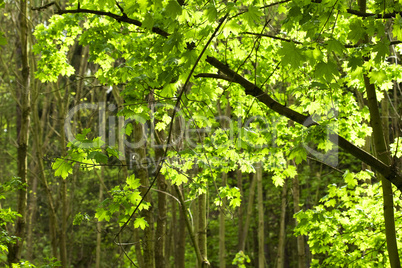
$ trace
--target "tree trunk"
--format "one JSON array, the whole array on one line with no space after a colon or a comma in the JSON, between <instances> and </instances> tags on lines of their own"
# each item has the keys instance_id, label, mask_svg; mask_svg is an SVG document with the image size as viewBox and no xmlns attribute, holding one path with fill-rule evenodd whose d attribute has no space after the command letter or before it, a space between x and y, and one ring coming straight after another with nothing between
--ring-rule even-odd
<instances>
[{"instance_id":1,"label":"tree trunk","mask_svg":"<svg viewBox=\"0 0 402 268\"><path fill-rule=\"evenodd\" d=\"M305 242L304 237L303 235L298 235L300 236L297 236L297 253L298 259L297 257L298 267L301 268L305 268L306 266ZM299 180L297 175L296 175L293 180L293 194L294 212L295 214L299 212L300 211L300 207L299 205L300 201L300 197ZM297 219L295 219L295 226L299 225L298 224Z\"/></svg>"},{"instance_id":2,"label":"tree trunk","mask_svg":"<svg viewBox=\"0 0 402 268\"><path fill-rule=\"evenodd\" d=\"M166 266L165 259L166 228L167 214L167 207L166 194L165 194L167 187L165 176L159 173L156 179L158 191L157 193L158 203L158 209L156 226L155 239L155 265L162 268ZM158 121L152 116L156 113L155 106L154 96L151 92L149 95L149 104L151 107L152 128L151 132L153 143L151 144L155 144L155 169L160 166L164 156L164 151L165 135L164 131L158 131L154 128Z\"/></svg>"},{"instance_id":3,"label":"tree trunk","mask_svg":"<svg viewBox=\"0 0 402 268\"><path fill-rule=\"evenodd\" d=\"M28 182L27 177L27 156L29 135L30 113L30 71L28 55L29 39L28 25L27 2L26 0L20 0L19 4L20 14L19 12L20 29L19 34L21 50L20 56L21 66L21 76L19 98L19 104L17 107L17 146L17 173L23 186L18 190L17 211L21 216L17 218L15 226L15 231L14 235L19 238L15 244L9 245L8 249L9 251L7 256L9 264L19 262L21 258L22 249L25 238L26 212L27 202L27 187Z\"/></svg>"},{"instance_id":4,"label":"tree trunk","mask_svg":"<svg viewBox=\"0 0 402 268\"><path fill-rule=\"evenodd\" d=\"M207 195L208 194L204 193L198 197L198 242L202 259L207 260L207 211L206 207L207 201ZM205 188L206 186L206 181L204 184Z\"/></svg>"},{"instance_id":5,"label":"tree trunk","mask_svg":"<svg viewBox=\"0 0 402 268\"><path fill-rule=\"evenodd\" d=\"M245 244L247 239L250 222L253 211L253 206L255 194L256 183L257 179L256 180L256 175L250 174L251 180L251 184L249 189L249 193L246 216L245 222L242 235L241 242L239 247L239 251L245 251Z\"/></svg>"},{"instance_id":6,"label":"tree trunk","mask_svg":"<svg viewBox=\"0 0 402 268\"><path fill-rule=\"evenodd\" d=\"M175 255L175 267L180 268L185 268L185 247L186 235L185 228L186 230L185 219L185 210L181 209L181 207L179 207L179 222L178 227L176 231L176 238L175 240L177 241ZM176 192L176 196L178 197L180 193ZM183 191L181 185L180 187L180 191ZM180 205L178 206L181 206L181 202Z\"/></svg>"},{"instance_id":7,"label":"tree trunk","mask_svg":"<svg viewBox=\"0 0 402 268\"><path fill-rule=\"evenodd\" d=\"M96 247L95 266L96 268L100 268L101 258L101 245L102 225L100 221L97 221L96 226L97 233L96 238ZM99 193L98 198L100 204L103 200L103 186L101 183L99 186ZM101 167L101 175L100 175L103 179L104 175L104 167Z\"/></svg>"},{"instance_id":8,"label":"tree trunk","mask_svg":"<svg viewBox=\"0 0 402 268\"><path fill-rule=\"evenodd\" d=\"M147 194L144 198L144 201L150 204L149 210L142 210L141 214L145 219L149 226L144 229L144 234L142 243L143 247L143 252L144 264L146 268L155 268L155 235L154 220L152 203L151 194ZM146 146L145 144L134 149L135 153L138 158L139 164L135 167L136 173L136 177L140 179L141 185L145 187L141 187L141 195L144 196L149 186L149 179L147 167L142 164L142 161L146 161ZM142 139L143 141L145 135L143 125L139 123L132 122L133 126L134 138L134 142L138 145Z\"/></svg>"},{"instance_id":9,"label":"tree trunk","mask_svg":"<svg viewBox=\"0 0 402 268\"><path fill-rule=\"evenodd\" d=\"M26 259L31 262L33 261L33 251L34 239L33 234L34 224L36 219L37 201L37 188L38 180L37 175L33 175L32 178L31 188L30 192L28 208L28 218L27 239L27 248ZM33 170L34 174L38 174L38 167L36 166L37 167L30 169Z\"/></svg>"},{"instance_id":10,"label":"tree trunk","mask_svg":"<svg viewBox=\"0 0 402 268\"><path fill-rule=\"evenodd\" d=\"M191 225L190 221L186 212L186 208L183 195L182 194L178 186L177 185L173 185L177 194L179 201L181 205L180 207L183 212L185 222L191 241L192 244L197 258L197 260L200 265L200 267L209 267L210 265L208 261L208 260L202 258L200 250L193 231Z\"/></svg>"},{"instance_id":11,"label":"tree trunk","mask_svg":"<svg viewBox=\"0 0 402 268\"><path fill-rule=\"evenodd\" d=\"M244 227L243 226L243 220L244 206L245 202L241 202L241 203L238 209L238 251L242 250L240 248L240 247L243 242L242 241L242 236ZM244 201L244 194L242 182L242 173L240 169L240 168L236 170L237 183L237 187L238 187L242 198Z\"/></svg>"},{"instance_id":12,"label":"tree trunk","mask_svg":"<svg viewBox=\"0 0 402 268\"><path fill-rule=\"evenodd\" d=\"M375 85L371 83L367 74L364 74L363 77L366 90L370 115L370 123L373 130L373 141L376 155L380 161L387 165L391 165L389 149L387 149L386 138L384 134L382 122L377 99ZM397 268L401 267L400 262L396 238L393 196L392 186L391 182L386 179L378 172L377 173L378 178L381 179L382 184L384 217L387 246L390 264L392 268ZM359 0L360 12L366 12L366 0ZM367 36L364 41L366 44L368 41ZM389 128L388 124L383 127ZM386 120L387 124L388 120Z\"/></svg>"},{"instance_id":13,"label":"tree trunk","mask_svg":"<svg viewBox=\"0 0 402 268\"><path fill-rule=\"evenodd\" d=\"M256 171L255 175L257 184L258 202L258 267L261 268L265 267L264 246L265 248L264 241L264 213L263 194L262 173L262 165L259 161L256 165Z\"/></svg>"},{"instance_id":14,"label":"tree trunk","mask_svg":"<svg viewBox=\"0 0 402 268\"><path fill-rule=\"evenodd\" d=\"M285 252L286 232L285 228L286 206L287 186L287 185L286 181L284 181L281 198L281 210L280 223L279 238L278 253L278 257L277 268L284 268L285 264Z\"/></svg>"},{"instance_id":15,"label":"tree trunk","mask_svg":"<svg viewBox=\"0 0 402 268\"><path fill-rule=\"evenodd\" d=\"M226 198L221 197L221 202L219 217L219 267L221 268L225 268L226 266L226 262L225 257L226 253L225 244L225 217L226 201L225 203ZM227 173L223 173L221 174L222 182L222 187L225 187L227 183Z\"/></svg>"}]
</instances>

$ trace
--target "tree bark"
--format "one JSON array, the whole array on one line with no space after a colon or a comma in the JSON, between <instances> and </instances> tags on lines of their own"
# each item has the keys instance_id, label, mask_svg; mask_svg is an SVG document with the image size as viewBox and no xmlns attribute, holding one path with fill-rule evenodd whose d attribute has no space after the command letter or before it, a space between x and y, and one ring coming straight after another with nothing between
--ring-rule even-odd
<instances>
[{"instance_id":1,"label":"tree bark","mask_svg":"<svg viewBox=\"0 0 402 268\"><path fill-rule=\"evenodd\" d=\"M287 185L286 181L284 181L282 190L281 201L281 210L280 223L279 238L278 253L278 257L277 268L284 268L285 266L285 253L286 235L286 231L285 227L286 227L285 223L286 211L286 205L287 199L286 201L287 193Z\"/></svg>"},{"instance_id":2,"label":"tree bark","mask_svg":"<svg viewBox=\"0 0 402 268\"><path fill-rule=\"evenodd\" d=\"M259 162L256 165L256 173L255 173L257 185L258 201L258 267L261 268L265 267L265 252L264 247L265 249L264 238L264 205L263 194L262 173L262 164L263 163Z\"/></svg>"},{"instance_id":3,"label":"tree bark","mask_svg":"<svg viewBox=\"0 0 402 268\"><path fill-rule=\"evenodd\" d=\"M157 186L159 190L157 194L158 200L158 210L156 228L155 236L156 240L155 247L155 265L162 268L166 266L165 259L166 228L167 214L167 207L166 194L165 194L167 187L165 176L161 174L157 174ZM164 150L163 146L164 140L164 132L155 130L156 120L154 120L152 132L155 136L156 141L155 156L156 163L155 168L160 165L160 161L161 162L164 155ZM152 113L157 112L153 110Z\"/></svg>"},{"instance_id":4,"label":"tree bark","mask_svg":"<svg viewBox=\"0 0 402 268\"><path fill-rule=\"evenodd\" d=\"M253 206L255 194L256 183L257 179L255 173L254 175L250 175L251 179L251 184L249 189L249 193L246 216L245 222L242 235L239 251L245 251L245 244L247 239L250 222L253 211Z\"/></svg>"},{"instance_id":5,"label":"tree bark","mask_svg":"<svg viewBox=\"0 0 402 268\"><path fill-rule=\"evenodd\" d=\"M204 193L198 197L198 242L202 259L207 260L207 207L206 209L207 201L207 195L208 194ZM207 187L207 183L205 181L203 186Z\"/></svg>"},{"instance_id":6,"label":"tree bark","mask_svg":"<svg viewBox=\"0 0 402 268\"><path fill-rule=\"evenodd\" d=\"M185 233L186 225L185 220L186 214L185 216L186 211L180 207L179 212L179 221L178 228L176 231L176 239L175 239L177 242L176 246L175 259L175 264L177 268L185 268L185 251L186 231ZM176 195L178 198L179 194L176 190ZM184 190L180 189L181 188L180 186L179 191L181 192ZM181 202L180 205L181 207Z\"/></svg>"},{"instance_id":7,"label":"tree bark","mask_svg":"<svg viewBox=\"0 0 402 268\"><path fill-rule=\"evenodd\" d=\"M97 231L96 238L96 247L95 266L96 268L100 268L101 260L101 245L102 239L101 241L102 235L101 237L102 231L101 233L102 227L102 223L99 221L97 221L96 226ZM103 186L101 183L99 186L99 193L98 198L100 204L103 200ZM101 175L100 175L103 179L104 175L104 167L101 167Z\"/></svg>"},{"instance_id":8,"label":"tree bark","mask_svg":"<svg viewBox=\"0 0 402 268\"><path fill-rule=\"evenodd\" d=\"M244 228L243 222L244 206L245 202L244 201L244 195L242 179L242 173L240 169L240 168L236 170L237 184L237 188L238 186L242 199L242 201L238 209L238 251L241 251L240 246L243 242L242 241L242 236Z\"/></svg>"},{"instance_id":9,"label":"tree bark","mask_svg":"<svg viewBox=\"0 0 402 268\"><path fill-rule=\"evenodd\" d=\"M144 229L144 234L142 243L143 247L143 252L144 264L146 268L155 268L155 235L154 220L152 203L151 194L147 194L143 200L151 205L148 210L142 210L141 214L145 219L149 226ZM147 160L146 153L145 145L141 145L134 149L135 153L138 158L138 165L135 167L136 171L136 177L140 179L141 185L146 187L141 187L141 195L144 196L146 191L149 186L149 178L148 173L147 166L142 163ZM134 137L134 142L138 145L141 140L144 139L144 128L142 124L134 122L132 122L133 126Z\"/></svg>"},{"instance_id":10,"label":"tree bark","mask_svg":"<svg viewBox=\"0 0 402 268\"><path fill-rule=\"evenodd\" d=\"M17 107L17 146L17 173L23 186L18 190L17 211L21 216L17 218L15 226L15 232L14 234L18 239L15 244L8 245L8 263L10 264L19 262L21 258L22 249L25 238L27 195L28 184L27 175L27 158L29 134L30 114L30 70L28 54L29 40L28 36L29 34L28 25L27 0L20 0L19 5L20 10L19 17L20 25L19 34L21 50L20 56L21 66L21 76L19 98L19 104Z\"/></svg>"},{"instance_id":11,"label":"tree bark","mask_svg":"<svg viewBox=\"0 0 402 268\"><path fill-rule=\"evenodd\" d=\"M226 198L221 197L221 204L219 212L219 267L221 268L225 268L226 266L226 262L225 257L226 253L225 244L225 233L226 235L225 228L225 218ZM227 183L227 173L222 172L221 176L222 182L222 187L225 187Z\"/></svg>"},{"instance_id":12,"label":"tree bark","mask_svg":"<svg viewBox=\"0 0 402 268\"><path fill-rule=\"evenodd\" d=\"M197 242L193 231L191 225L190 221L186 212L186 208L183 196L178 186L177 185L173 185L177 194L179 201L181 206L180 207L183 213L186 226L197 258L198 263L202 265L199 266L202 268L206 267L210 267L209 261L207 259L203 259Z\"/></svg>"},{"instance_id":13,"label":"tree bark","mask_svg":"<svg viewBox=\"0 0 402 268\"><path fill-rule=\"evenodd\" d=\"M389 131L383 131L389 127L388 118L384 119L382 123L381 115L380 115L376 93L375 85L371 83L367 74L363 74L364 83L366 90L370 115L370 123L373 130L373 140L375 152L379 160L389 166L391 163L389 151L387 148L386 140L389 138L383 135ZM383 198L384 202L383 203L385 230L387 244L387 248L390 264L392 268L397 268L401 267L400 262L396 238L394 211L393 194L391 182L385 179L382 173L377 171L377 175L381 180L382 184ZM358 0L360 12L366 12L366 0ZM368 43L368 38L366 37L363 41L364 43ZM386 124L383 130L383 123L386 123Z\"/></svg>"},{"instance_id":14,"label":"tree bark","mask_svg":"<svg viewBox=\"0 0 402 268\"><path fill-rule=\"evenodd\" d=\"M296 239L297 239L297 253L298 259L297 257L298 267L301 268L305 268L306 266L305 242L303 235L299 235ZM296 175L293 180L293 196L294 210L294 214L298 213L300 210L300 205L299 207L300 199L300 195L299 180L298 175ZM295 226L299 225L298 224L297 219L295 219Z\"/></svg>"}]
</instances>

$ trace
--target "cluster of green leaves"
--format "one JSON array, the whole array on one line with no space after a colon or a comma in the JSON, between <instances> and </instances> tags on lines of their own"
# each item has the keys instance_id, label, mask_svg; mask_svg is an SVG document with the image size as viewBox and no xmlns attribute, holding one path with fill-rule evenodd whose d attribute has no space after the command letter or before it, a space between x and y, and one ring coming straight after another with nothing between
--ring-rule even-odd
<instances>
[{"instance_id":1,"label":"cluster of green leaves","mask_svg":"<svg viewBox=\"0 0 402 268\"><path fill-rule=\"evenodd\" d=\"M93 139L88 139L87 136L91 131L88 127L88 129L84 129L82 133L76 135L75 140L68 143L67 147L70 148L67 152L67 155L61 158L57 158L52 165L54 172L55 176L60 176L65 180L73 171L73 166L78 163L82 170L90 170L94 168L100 168L100 166L108 163L109 156L119 158L119 151L114 148L109 146L104 150L101 148L104 147L104 142L99 136Z\"/></svg>"},{"instance_id":2,"label":"cluster of green leaves","mask_svg":"<svg viewBox=\"0 0 402 268\"><path fill-rule=\"evenodd\" d=\"M239 251L236 255L232 262L233 265L235 265L240 268L246 268L248 263L250 263L250 259L243 251Z\"/></svg>"},{"instance_id":3,"label":"cluster of green leaves","mask_svg":"<svg viewBox=\"0 0 402 268\"><path fill-rule=\"evenodd\" d=\"M0 208L0 251L1 255L8 252L7 244L12 244L16 242L17 237L10 235L7 230L6 225L14 223L16 218L21 216L15 211L11 210L11 208ZM15 191L25 186L21 182L20 178L14 176L12 179L3 183L0 183L0 200L5 199L5 194Z\"/></svg>"},{"instance_id":4,"label":"cluster of green leaves","mask_svg":"<svg viewBox=\"0 0 402 268\"><path fill-rule=\"evenodd\" d=\"M133 213L135 209L142 199L140 191L138 190L141 185L140 180L131 175L126 180L126 184L123 186L116 186L109 191L111 197L104 200L97 209L95 216L99 221L109 221L112 217L117 215L119 224L122 225L128 220ZM149 225L143 217L136 217L134 221L134 227L144 229ZM138 207L139 212L144 209L148 209L150 205L148 202L143 201Z\"/></svg>"},{"instance_id":5,"label":"cluster of green leaves","mask_svg":"<svg viewBox=\"0 0 402 268\"><path fill-rule=\"evenodd\" d=\"M389 267L384 230L385 228L383 214L381 187L380 183L372 184L366 182L371 180L372 174L365 171L357 173L346 172L344 176L345 186L339 187L335 184L328 186L328 195L322 198L319 204L312 209L295 214L298 224L294 231L296 235L308 235L308 243L313 254L312 267L345 267L366 267L370 266ZM395 224L398 231L402 226L402 213L397 210L395 216ZM401 197L395 199L395 208L402 205ZM398 243L402 243L402 237L397 235Z\"/></svg>"}]
</instances>

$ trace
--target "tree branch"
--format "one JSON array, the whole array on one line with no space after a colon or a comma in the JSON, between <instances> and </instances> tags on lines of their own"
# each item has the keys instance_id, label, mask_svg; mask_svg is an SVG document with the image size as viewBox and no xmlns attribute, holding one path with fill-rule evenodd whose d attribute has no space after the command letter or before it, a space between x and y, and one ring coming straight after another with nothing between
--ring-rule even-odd
<instances>
[{"instance_id":1,"label":"tree branch","mask_svg":"<svg viewBox=\"0 0 402 268\"><path fill-rule=\"evenodd\" d=\"M397 14L401 14L402 16L402 12L397 12L382 14L378 14L362 12L357 10L349 9L347 9L347 13L355 15L361 17L365 18L368 17L374 17L377 19L394 18Z\"/></svg>"},{"instance_id":2,"label":"tree branch","mask_svg":"<svg viewBox=\"0 0 402 268\"><path fill-rule=\"evenodd\" d=\"M51 6L54 5L56 5L59 11L60 9L60 8L58 4L54 1L51 2L45 5L38 7L31 7L31 10L38 11L45 9L46 9Z\"/></svg>"},{"instance_id":3,"label":"tree branch","mask_svg":"<svg viewBox=\"0 0 402 268\"><path fill-rule=\"evenodd\" d=\"M283 41L288 42L292 42L296 44L301 44L303 43L295 40L293 40L284 38L268 34L255 33L249 32L242 32L242 34L255 35L255 36L268 37L274 39Z\"/></svg>"},{"instance_id":4,"label":"tree branch","mask_svg":"<svg viewBox=\"0 0 402 268\"><path fill-rule=\"evenodd\" d=\"M142 24L140 21L134 19L128 18L125 14L121 15L119 15L109 12L93 10L85 9L77 9L75 10L60 10L55 13L60 15L65 14L75 14L80 13L93 14L103 16L107 16L114 19L119 22L124 22L135 25L141 28ZM167 38L170 34L163 30L158 27L153 27L151 31L164 37Z\"/></svg>"},{"instance_id":5,"label":"tree branch","mask_svg":"<svg viewBox=\"0 0 402 268\"><path fill-rule=\"evenodd\" d=\"M277 102L268 95L260 88L235 72L226 65L214 57L207 57L206 61L213 66L226 75L223 79L231 81L241 85L245 89L245 93L254 97L276 112L294 121L307 127L310 127L314 125L320 125L316 122L308 115L304 115L285 106ZM372 155L353 144L337 134L329 134L329 140L371 167L380 173L392 183L400 190L402 191L402 177L394 167L387 165ZM201 74L197 77L205 77L222 78L221 76L217 77L213 75L208 75L200 76Z\"/></svg>"}]
</instances>

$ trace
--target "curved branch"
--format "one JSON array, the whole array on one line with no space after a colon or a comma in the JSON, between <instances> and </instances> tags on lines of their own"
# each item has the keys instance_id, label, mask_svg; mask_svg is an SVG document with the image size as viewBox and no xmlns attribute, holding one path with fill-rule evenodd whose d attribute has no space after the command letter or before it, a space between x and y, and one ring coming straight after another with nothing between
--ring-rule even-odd
<instances>
[{"instance_id":1,"label":"curved branch","mask_svg":"<svg viewBox=\"0 0 402 268\"><path fill-rule=\"evenodd\" d=\"M106 16L114 19L119 22L123 22L135 25L141 28L142 24L140 21L134 19L128 18L124 13L123 15L119 15L109 12L95 10L83 9L76 9L74 10L60 10L55 13L60 15L65 14L75 14L79 13L92 14L103 16ZM158 27L152 27L151 31L166 38L170 35L169 33L165 31Z\"/></svg>"},{"instance_id":2,"label":"curved branch","mask_svg":"<svg viewBox=\"0 0 402 268\"><path fill-rule=\"evenodd\" d=\"M247 95L253 96L270 108L276 112L294 121L307 127L310 127L314 125L320 125L316 122L308 115L304 115L285 106L279 103L272 98L260 88L235 72L222 62L213 57L207 57L206 61L213 66L226 75L225 80L229 79L231 81L243 86ZM402 191L402 175L393 167L387 165L372 155L353 144L338 134L329 134L329 140L371 167L380 173L388 180L395 185L398 189ZM212 75L208 75L208 77L215 77ZM198 77L202 77L199 74ZM220 76L215 78L221 78Z\"/></svg>"}]
</instances>

